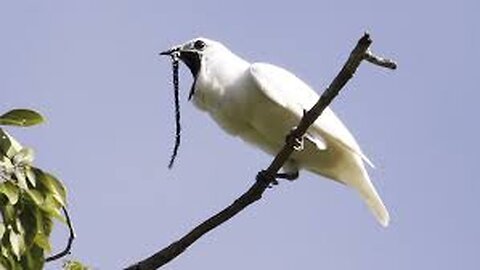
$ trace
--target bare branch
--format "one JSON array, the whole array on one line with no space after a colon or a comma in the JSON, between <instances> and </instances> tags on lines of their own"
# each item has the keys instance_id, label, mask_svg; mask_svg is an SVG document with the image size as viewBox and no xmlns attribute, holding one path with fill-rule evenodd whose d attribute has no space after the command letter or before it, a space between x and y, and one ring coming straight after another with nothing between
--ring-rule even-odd
<instances>
[{"instance_id":1,"label":"bare branch","mask_svg":"<svg viewBox=\"0 0 480 270\"><path fill-rule=\"evenodd\" d=\"M365 60L371 63L376 65L394 70L397 68L397 64L392 60L380 57L375 55L368 49L365 53Z\"/></svg>"},{"instance_id":2,"label":"bare branch","mask_svg":"<svg viewBox=\"0 0 480 270\"><path fill-rule=\"evenodd\" d=\"M288 135L288 139L286 143L267 169L258 173L256 182L251 186L249 190L236 200L231 205L202 223L180 239L149 257L125 269L128 270L145 270L156 269L166 264L175 258L198 239L202 236L237 214L249 205L261 198L263 193L269 185L275 182L275 176L280 169L288 159L294 150L295 142L294 138L301 138L309 128L338 94L339 92L352 77L362 60L366 60L370 62L383 67L392 68L396 66L393 61L387 60L373 55L368 49L372 42L368 33L365 33L351 53L346 63L330 85L321 96L317 103L308 111L304 115L301 120L299 125Z\"/></svg>"},{"instance_id":3,"label":"bare branch","mask_svg":"<svg viewBox=\"0 0 480 270\"><path fill-rule=\"evenodd\" d=\"M64 216L65 216L67 225L69 229L69 236L67 244L64 250L60 252L45 259L45 262L49 262L57 260L61 258L70 254L72 245L75 238L75 232L69 215L67 209L63 206L62 208Z\"/></svg>"}]
</instances>

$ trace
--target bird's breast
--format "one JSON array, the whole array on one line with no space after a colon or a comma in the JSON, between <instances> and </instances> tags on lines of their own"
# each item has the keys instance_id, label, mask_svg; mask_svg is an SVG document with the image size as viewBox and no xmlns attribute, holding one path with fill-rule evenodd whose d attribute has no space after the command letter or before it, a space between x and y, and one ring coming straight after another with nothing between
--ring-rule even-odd
<instances>
[{"instance_id":1,"label":"bird's breast","mask_svg":"<svg viewBox=\"0 0 480 270\"><path fill-rule=\"evenodd\" d=\"M240 134L249 129L249 121L251 110L250 104L251 96L249 93L249 86L248 82L242 80L241 76L226 81L213 77L215 76L203 77L200 74L195 86L195 94L193 98L194 104L201 110L208 112L213 119L228 133L234 135Z\"/></svg>"},{"instance_id":2,"label":"bird's breast","mask_svg":"<svg viewBox=\"0 0 480 270\"><path fill-rule=\"evenodd\" d=\"M193 101L195 106L201 110L211 112L218 110L221 104L221 100L224 93L223 87L215 80L211 78L205 78L205 76L199 75L193 85L194 89Z\"/></svg>"}]
</instances>

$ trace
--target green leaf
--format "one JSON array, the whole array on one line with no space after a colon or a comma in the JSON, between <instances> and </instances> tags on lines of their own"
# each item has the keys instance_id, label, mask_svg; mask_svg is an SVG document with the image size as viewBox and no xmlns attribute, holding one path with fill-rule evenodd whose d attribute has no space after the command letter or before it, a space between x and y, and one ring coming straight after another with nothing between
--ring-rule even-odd
<instances>
[{"instance_id":1,"label":"green leaf","mask_svg":"<svg viewBox=\"0 0 480 270\"><path fill-rule=\"evenodd\" d=\"M17 234L24 236L25 234L25 229L23 227L21 219L17 217L15 220L15 228L16 230L15 231L19 233Z\"/></svg>"},{"instance_id":2,"label":"green leaf","mask_svg":"<svg viewBox=\"0 0 480 270\"><path fill-rule=\"evenodd\" d=\"M0 193L3 193L8 199L10 203L10 204L14 205L18 202L19 196L19 190L18 186L17 186L10 181L7 181L0 184Z\"/></svg>"},{"instance_id":3,"label":"green leaf","mask_svg":"<svg viewBox=\"0 0 480 270\"><path fill-rule=\"evenodd\" d=\"M7 227L14 223L15 222L17 214L17 207L9 203L7 203L2 205L3 209L2 210L3 218L6 225L7 223Z\"/></svg>"},{"instance_id":4,"label":"green leaf","mask_svg":"<svg viewBox=\"0 0 480 270\"><path fill-rule=\"evenodd\" d=\"M4 245L2 245L1 248L1 254L2 256L0 257L8 258L10 257L9 254L10 256L9 251L11 250Z\"/></svg>"},{"instance_id":5,"label":"green leaf","mask_svg":"<svg viewBox=\"0 0 480 270\"><path fill-rule=\"evenodd\" d=\"M42 213L42 215L37 215L37 223L39 224L38 228L42 230L43 234L47 236L50 236L51 232L52 232L54 223L52 218L51 217L47 215ZM39 219L39 218L41 218L40 222Z\"/></svg>"},{"instance_id":6,"label":"green leaf","mask_svg":"<svg viewBox=\"0 0 480 270\"><path fill-rule=\"evenodd\" d=\"M53 196L61 205L62 206L66 206L66 190L63 184L54 176L46 172L44 172L38 169L34 169L34 172L37 180L37 184L41 183Z\"/></svg>"},{"instance_id":7,"label":"green leaf","mask_svg":"<svg viewBox=\"0 0 480 270\"><path fill-rule=\"evenodd\" d=\"M45 234L41 233L37 233L35 236L34 241L34 243L44 250L46 253L50 253L51 251L51 247L49 239Z\"/></svg>"},{"instance_id":8,"label":"green leaf","mask_svg":"<svg viewBox=\"0 0 480 270\"><path fill-rule=\"evenodd\" d=\"M37 214L41 214L42 211L34 205L33 206L29 200L27 204L26 202L23 207L23 211L19 214L21 215L17 218L17 228L22 228L16 230L23 235L25 245L28 247L31 247L37 234L40 230L36 217Z\"/></svg>"},{"instance_id":9,"label":"green leaf","mask_svg":"<svg viewBox=\"0 0 480 270\"><path fill-rule=\"evenodd\" d=\"M30 189L28 188L26 175L24 171L20 169L16 169L14 172L15 177L17 180L18 185L21 189L26 190Z\"/></svg>"},{"instance_id":10,"label":"green leaf","mask_svg":"<svg viewBox=\"0 0 480 270\"><path fill-rule=\"evenodd\" d=\"M8 125L25 127L30 126L36 125L44 122L44 118L38 113L32 110L26 109L16 109L8 112L0 116L0 125Z\"/></svg>"},{"instance_id":11,"label":"green leaf","mask_svg":"<svg viewBox=\"0 0 480 270\"><path fill-rule=\"evenodd\" d=\"M53 195L49 194L48 194L45 199L44 203L42 204L40 208L47 213L50 217L54 217L60 220L60 221L67 222L60 211L62 206L58 201L59 200L54 199Z\"/></svg>"},{"instance_id":12,"label":"green leaf","mask_svg":"<svg viewBox=\"0 0 480 270\"><path fill-rule=\"evenodd\" d=\"M38 206L40 206L44 201L44 195L42 193L35 189L28 189L26 192L30 197L34 203Z\"/></svg>"},{"instance_id":13,"label":"green leaf","mask_svg":"<svg viewBox=\"0 0 480 270\"><path fill-rule=\"evenodd\" d=\"M8 261L6 256L2 256L4 257L0 257L0 270L10 269L11 268L10 266L10 262Z\"/></svg>"},{"instance_id":14,"label":"green leaf","mask_svg":"<svg viewBox=\"0 0 480 270\"><path fill-rule=\"evenodd\" d=\"M1 266L5 267L0 269L4 270L8 269L9 270L15 270L19 268L19 266L15 259L14 258L13 254L11 252L10 248L6 248L5 246L2 246L1 255L2 253L1 262Z\"/></svg>"},{"instance_id":15,"label":"green leaf","mask_svg":"<svg viewBox=\"0 0 480 270\"><path fill-rule=\"evenodd\" d=\"M26 176L29 181L34 188L36 185L36 179L34 171L30 168L32 167L26 167L25 170Z\"/></svg>"},{"instance_id":16,"label":"green leaf","mask_svg":"<svg viewBox=\"0 0 480 270\"><path fill-rule=\"evenodd\" d=\"M74 260L71 260L64 263L63 268L65 270L88 270L89 268L85 266L81 263L78 261Z\"/></svg>"},{"instance_id":17,"label":"green leaf","mask_svg":"<svg viewBox=\"0 0 480 270\"><path fill-rule=\"evenodd\" d=\"M14 253L18 260L20 260L22 254L25 249L24 240L22 236L22 235L16 233L12 230L10 230L9 239L12 249L13 253Z\"/></svg>"},{"instance_id":18,"label":"green leaf","mask_svg":"<svg viewBox=\"0 0 480 270\"><path fill-rule=\"evenodd\" d=\"M11 180L12 176L13 173L15 168L13 164L9 158L0 153L0 182L2 182L6 180Z\"/></svg>"},{"instance_id":19,"label":"green leaf","mask_svg":"<svg viewBox=\"0 0 480 270\"><path fill-rule=\"evenodd\" d=\"M35 245L30 248L28 252L27 252L23 255L20 267L20 269L37 270L42 270L44 265L44 250L40 247Z\"/></svg>"},{"instance_id":20,"label":"green leaf","mask_svg":"<svg viewBox=\"0 0 480 270\"><path fill-rule=\"evenodd\" d=\"M22 147L19 143L18 141L17 141L5 131L4 130L0 128L0 154L2 154L10 159L14 157L14 155L22 149Z\"/></svg>"},{"instance_id":21,"label":"green leaf","mask_svg":"<svg viewBox=\"0 0 480 270\"><path fill-rule=\"evenodd\" d=\"M0 240L2 239L4 234L6 230L5 224L4 223L0 223Z\"/></svg>"},{"instance_id":22,"label":"green leaf","mask_svg":"<svg viewBox=\"0 0 480 270\"><path fill-rule=\"evenodd\" d=\"M10 138L7 133L3 131L4 130L0 128L0 154L5 155L6 155L10 148L12 144L10 140Z\"/></svg>"}]
</instances>

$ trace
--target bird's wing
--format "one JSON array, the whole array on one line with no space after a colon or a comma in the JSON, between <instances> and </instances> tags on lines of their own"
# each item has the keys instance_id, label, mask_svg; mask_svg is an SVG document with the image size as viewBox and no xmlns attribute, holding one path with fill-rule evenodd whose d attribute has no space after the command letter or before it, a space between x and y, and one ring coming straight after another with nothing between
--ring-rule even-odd
<instances>
[{"instance_id":1,"label":"bird's wing","mask_svg":"<svg viewBox=\"0 0 480 270\"><path fill-rule=\"evenodd\" d=\"M293 74L279 67L264 63L255 63L250 66L249 71L256 85L268 99L282 107L294 113L299 119L303 116L303 112L310 109L319 100L319 95L305 83ZM315 132L314 136L317 138L316 145L322 150L326 149L325 140L320 136L324 133L357 154L371 166L374 166L362 152L358 144L352 135L341 121L328 106L309 130Z\"/></svg>"}]
</instances>

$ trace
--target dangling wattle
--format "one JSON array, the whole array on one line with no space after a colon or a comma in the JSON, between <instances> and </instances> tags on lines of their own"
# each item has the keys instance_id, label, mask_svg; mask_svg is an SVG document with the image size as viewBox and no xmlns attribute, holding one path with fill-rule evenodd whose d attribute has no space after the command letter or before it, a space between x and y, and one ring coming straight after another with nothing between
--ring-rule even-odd
<instances>
[{"instance_id":1,"label":"dangling wattle","mask_svg":"<svg viewBox=\"0 0 480 270\"><path fill-rule=\"evenodd\" d=\"M201 57L199 53L191 51L182 51L179 56L179 57L188 67L194 79L189 93L188 100L189 100L193 97L195 89L195 85L200 68L201 62Z\"/></svg>"}]
</instances>

